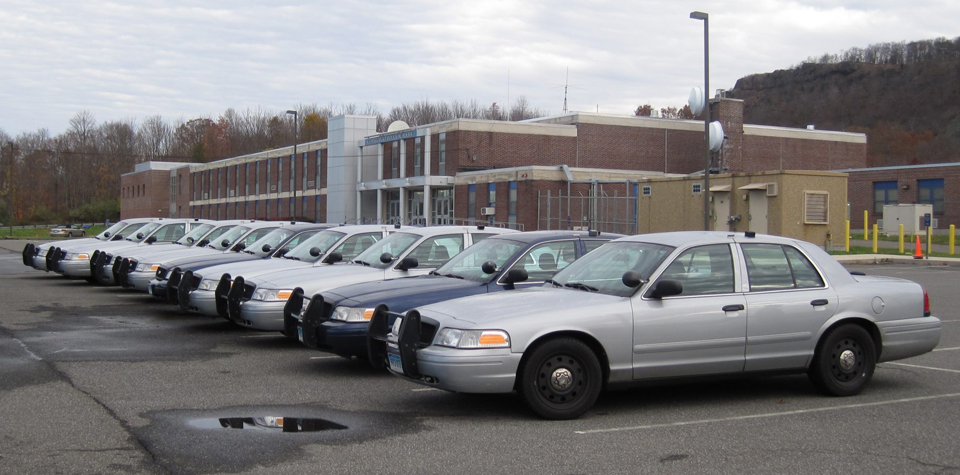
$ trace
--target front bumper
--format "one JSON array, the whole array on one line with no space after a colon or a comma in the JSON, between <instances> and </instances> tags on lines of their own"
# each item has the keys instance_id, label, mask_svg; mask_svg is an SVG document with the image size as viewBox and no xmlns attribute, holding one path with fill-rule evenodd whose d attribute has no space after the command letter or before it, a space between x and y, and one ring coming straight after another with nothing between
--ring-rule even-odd
<instances>
[{"instance_id":1,"label":"front bumper","mask_svg":"<svg viewBox=\"0 0 960 475\"><path fill-rule=\"evenodd\" d=\"M147 286L147 293L155 297L165 300L167 300L167 280L160 280L156 278L152 278L149 282Z\"/></svg>"},{"instance_id":2,"label":"front bumper","mask_svg":"<svg viewBox=\"0 0 960 475\"><path fill-rule=\"evenodd\" d=\"M155 279L155 272L133 272L128 274L126 278L127 285L124 287L133 288L137 290L150 293L149 286L151 280Z\"/></svg>"},{"instance_id":3,"label":"front bumper","mask_svg":"<svg viewBox=\"0 0 960 475\"><path fill-rule=\"evenodd\" d=\"M271 331L284 331L284 326L283 313L285 301L270 301L248 300L242 302L240 306L239 318L237 318L235 313L231 314L232 321L244 327L260 330Z\"/></svg>"},{"instance_id":4,"label":"front bumper","mask_svg":"<svg viewBox=\"0 0 960 475\"><path fill-rule=\"evenodd\" d=\"M189 299L188 310L197 312L204 315L213 316L218 316L216 305L216 297L214 291L204 290L195 290L189 294Z\"/></svg>"},{"instance_id":5,"label":"front bumper","mask_svg":"<svg viewBox=\"0 0 960 475\"><path fill-rule=\"evenodd\" d=\"M66 276L73 277L91 277L89 259L65 259L60 261L59 262L57 271Z\"/></svg>"}]
</instances>

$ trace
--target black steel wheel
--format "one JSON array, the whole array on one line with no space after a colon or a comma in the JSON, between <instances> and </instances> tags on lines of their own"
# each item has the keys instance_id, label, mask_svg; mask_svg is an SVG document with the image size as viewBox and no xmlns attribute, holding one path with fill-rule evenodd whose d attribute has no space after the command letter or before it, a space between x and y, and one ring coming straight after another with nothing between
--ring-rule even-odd
<instances>
[{"instance_id":1,"label":"black steel wheel","mask_svg":"<svg viewBox=\"0 0 960 475\"><path fill-rule=\"evenodd\" d=\"M528 407L543 418L559 420L577 418L592 407L599 395L602 385L602 372L598 358L586 344L574 338L564 337L548 340L536 346L522 364L518 376L518 393Z\"/></svg>"},{"instance_id":2,"label":"black steel wheel","mask_svg":"<svg viewBox=\"0 0 960 475\"><path fill-rule=\"evenodd\" d=\"M852 396L860 393L872 377L876 364L876 349L873 339L865 329L858 325L848 324L834 328L824 335L819 343L808 373L812 383L823 393L835 396Z\"/></svg>"}]
</instances>

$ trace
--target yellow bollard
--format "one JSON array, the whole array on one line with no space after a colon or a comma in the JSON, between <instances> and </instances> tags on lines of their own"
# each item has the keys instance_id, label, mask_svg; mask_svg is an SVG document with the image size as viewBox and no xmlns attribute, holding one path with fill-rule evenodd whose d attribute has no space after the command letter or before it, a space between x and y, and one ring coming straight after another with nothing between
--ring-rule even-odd
<instances>
[{"instance_id":1,"label":"yellow bollard","mask_svg":"<svg viewBox=\"0 0 960 475\"><path fill-rule=\"evenodd\" d=\"M874 254L878 253L878 226L877 224L873 224L872 228L873 236L872 247L872 251Z\"/></svg>"},{"instance_id":2,"label":"yellow bollard","mask_svg":"<svg viewBox=\"0 0 960 475\"><path fill-rule=\"evenodd\" d=\"M954 256L955 246L955 225L949 225L949 254Z\"/></svg>"},{"instance_id":3,"label":"yellow bollard","mask_svg":"<svg viewBox=\"0 0 960 475\"><path fill-rule=\"evenodd\" d=\"M898 251L900 254L904 254L904 226L903 224L899 224L899 236L898 240L899 244Z\"/></svg>"},{"instance_id":4,"label":"yellow bollard","mask_svg":"<svg viewBox=\"0 0 960 475\"><path fill-rule=\"evenodd\" d=\"M868 211L864 209L863 217L864 215L863 224L863 240L869 240L868 225L869 220L868 219Z\"/></svg>"},{"instance_id":5,"label":"yellow bollard","mask_svg":"<svg viewBox=\"0 0 960 475\"><path fill-rule=\"evenodd\" d=\"M932 237L932 227L927 227L926 230L926 257L928 260L932 251L931 247Z\"/></svg>"},{"instance_id":6,"label":"yellow bollard","mask_svg":"<svg viewBox=\"0 0 960 475\"><path fill-rule=\"evenodd\" d=\"M844 239L845 245L845 252L849 252L850 251L851 225L849 220L846 220L845 223L845 241Z\"/></svg>"}]
</instances>

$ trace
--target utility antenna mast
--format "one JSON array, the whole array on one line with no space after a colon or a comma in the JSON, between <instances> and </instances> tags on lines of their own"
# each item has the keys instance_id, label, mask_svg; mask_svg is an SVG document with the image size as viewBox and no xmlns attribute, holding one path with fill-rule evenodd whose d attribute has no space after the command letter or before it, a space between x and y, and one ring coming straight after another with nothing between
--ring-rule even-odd
<instances>
[{"instance_id":1,"label":"utility antenna mast","mask_svg":"<svg viewBox=\"0 0 960 475\"><path fill-rule=\"evenodd\" d=\"M563 112L564 114L567 113L567 94L569 78L569 65L566 69L566 75L564 87L564 91Z\"/></svg>"}]
</instances>

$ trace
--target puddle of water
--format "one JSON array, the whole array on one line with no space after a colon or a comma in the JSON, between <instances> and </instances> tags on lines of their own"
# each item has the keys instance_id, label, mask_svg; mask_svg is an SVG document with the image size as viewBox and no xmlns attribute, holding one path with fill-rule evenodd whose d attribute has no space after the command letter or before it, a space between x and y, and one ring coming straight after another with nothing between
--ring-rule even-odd
<instances>
[{"instance_id":1,"label":"puddle of water","mask_svg":"<svg viewBox=\"0 0 960 475\"><path fill-rule=\"evenodd\" d=\"M283 432L287 433L304 432L313 432L348 429L347 427L325 419L273 416L265 416L263 417L246 417L212 418L193 419L187 422L190 426L200 429L239 429L270 432Z\"/></svg>"}]
</instances>

